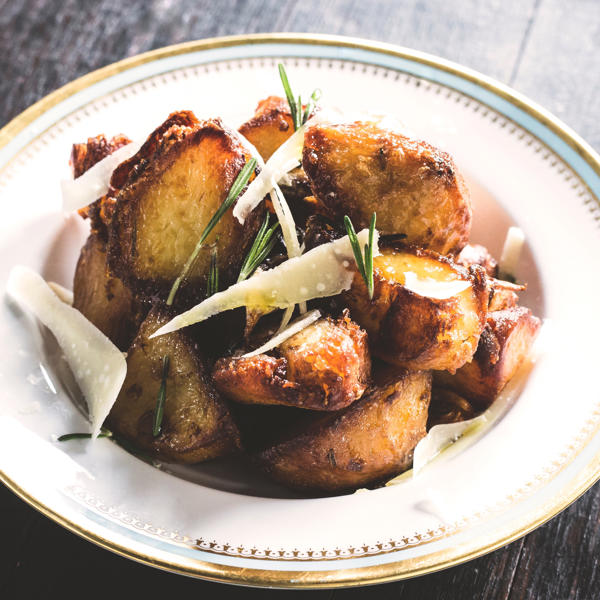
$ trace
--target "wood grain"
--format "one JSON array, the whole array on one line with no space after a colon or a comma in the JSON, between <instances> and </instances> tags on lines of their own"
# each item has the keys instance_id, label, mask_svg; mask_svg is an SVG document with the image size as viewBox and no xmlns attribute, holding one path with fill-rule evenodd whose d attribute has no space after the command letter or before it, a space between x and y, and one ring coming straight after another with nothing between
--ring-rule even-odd
<instances>
[{"instance_id":1,"label":"wood grain","mask_svg":"<svg viewBox=\"0 0 600 600\"><path fill-rule=\"evenodd\" d=\"M444 56L512 84L563 118L595 146L600 148L600 74L597 57L600 35L600 9L597 0L578 0L568 3L557 0L370 1L268 0L243 1L103 0L92 2L69 0L0 0L0 125L5 123L39 98L76 77L121 58L172 43L219 35L274 31L299 31L343 34L391 42ZM600 544L600 489L597 485L558 517L531 534L505 548L461 566L421 578L365 589L294 593L293 597L351 599L357 598L522 599L589 599L598 597ZM195 593L203 597L266 598L292 597L292 592L249 590L191 580L132 563L81 540L33 511L4 488L0 488L0 598L81 597L94 581L107 588L104 597L114 594L115 583L148 597Z\"/></svg>"}]
</instances>

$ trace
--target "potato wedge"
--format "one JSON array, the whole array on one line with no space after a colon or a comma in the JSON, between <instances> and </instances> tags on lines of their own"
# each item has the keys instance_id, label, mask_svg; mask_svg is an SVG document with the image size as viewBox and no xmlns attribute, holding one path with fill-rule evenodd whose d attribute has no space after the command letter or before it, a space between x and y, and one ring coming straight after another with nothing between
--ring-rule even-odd
<instances>
[{"instance_id":1,"label":"potato wedge","mask_svg":"<svg viewBox=\"0 0 600 600\"><path fill-rule=\"evenodd\" d=\"M264 160L267 161L279 146L285 142L294 132L294 128L292 118L287 100L277 96L269 96L258 103L253 117L239 128L239 132L254 145Z\"/></svg>"},{"instance_id":2,"label":"potato wedge","mask_svg":"<svg viewBox=\"0 0 600 600\"><path fill-rule=\"evenodd\" d=\"M366 333L346 315L338 319L323 318L286 340L275 350L277 355L263 354L250 357L230 357L217 360L213 372L213 379L218 390L232 400L245 404L284 405L315 410L331 411L340 409L359 399L367 387L371 365Z\"/></svg>"},{"instance_id":3,"label":"potato wedge","mask_svg":"<svg viewBox=\"0 0 600 600\"><path fill-rule=\"evenodd\" d=\"M239 433L227 405L214 388L197 347L186 332L178 332L149 340L149 336L172 317L171 311L156 306L147 316L129 350L127 360L128 372L120 394L109 415L108 424L112 431L160 459L180 463L195 463L236 452L240 447ZM153 437L153 416L162 379L163 358L166 354L171 358L166 386L166 396L161 432L157 437Z\"/></svg>"},{"instance_id":4,"label":"potato wedge","mask_svg":"<svg viewBox=\"0 0 600 600\"><path fill-rule=\"evenodd\" d=\"M514 374L527 355L541 325L540 320L532 314L529 309L522 307L515 307L505 310L488 313L486 326L481 336L479 345L472 361L461 368L454 374L440 372L435 374L436 383L455 391L482 408L489 406Z\"/></svg>"},{"instance_id":5,"label":"potato wedge","mask_svg":"<svg viewBox=\"0 0 600 600\"><path fill-rule=\"evenodd\" d=\"M361 399L341 411L314 417L310 424L303 423L286 434L280 440L258 453L257 461L272 478L291 488L313 492L338 493L377 483L396 475L410 467L415 446L426 433L427 412L431 389L431 376L429 372L412 372L388 368L384 374L377 374L377 381Z\"/></svg>"},{"instance_id":6,"label":"potato wedge","mask_svg":"<svg viewBox=\"0 0 600 600\"><path fill-rule=\"evenodd\" d=\"M428 144L379 127L375 123L356 122L345 124L318 124L306 130L303 154L303 168L309 178L314 195L325 205L338 220L346 214L350 216L357 231L368 226L372 213L377 211L377 227L382 235L406 234L408 242L445 254L458 252L467 244L471 226L471 205L468 191L450 156Z\"/></svg>"},{"instance_id":7,"label":"potato wedge","mask_svg":"<svg viewBox=\"0 0 600 600\"><path fill-rule=\"evenodd\" d=\"M225 128L219 119L198 122L191 113L181 113L178 119L175 114L152 135L134 158L119 166L112 177L113 185L119 189L115 213L109 228L109 263L114 272L128 282L138 292L147 295L165 295L185 264L207 224L226 197L233 182L250 155L233 133ZM198 295L204 289L210 261L209 245L216 245L221 283L226 285L237 275L241 262L257 228L264 209L261 204L242 227L229 211L221 218L206 241L206 251L201 253L189 276L187 289Z\"/></svg>"},{"instance_id":8,"label":"potato wedge","mask_svg":"<svg viewBox=\"0 0 600 600\"><path fill-rule=\"evenodd\" d=\"M105 334L120 350L127 350L137 331L146 311L142 303L137 300L122 280L110 274L107 265L106 246L99 233L91 233L81 251L75 273L73 287L73 306Z\"/></svg>"},{"instance_id":9,"label":"potato wedge","mask_svg":"<svg viewBox=\"0 0 600 600\"><path fill-rule=\"evenodd\" d=\"M354 318L368 332L373 354L389 363L415 370L456 370L472 358L485 323L489 294L484 270L477 265L468 270L455 264L448 258L426 250L397 244L381 248L382 255L374 258L374 296L370 301L364 281L359 275L355 276L351 289L342 295ZM448 299L437 299L420 295L404 287L404 274L408 271L415 273L419 279L433 279L440 282L463 280L471 283L469 288Z\"/></svg>"}]
</instances>

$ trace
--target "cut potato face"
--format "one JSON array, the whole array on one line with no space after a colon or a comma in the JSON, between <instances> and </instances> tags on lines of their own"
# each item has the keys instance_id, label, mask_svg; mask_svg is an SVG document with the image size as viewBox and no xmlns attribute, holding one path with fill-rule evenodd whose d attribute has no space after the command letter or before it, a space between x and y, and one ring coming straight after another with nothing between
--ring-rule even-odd
<instances>
[{"instance_id":1,"label":"cut potato face","mask_svg":"<svg viewBox=\"0 0 600 600\"><path fill-rule=\"evenodd\" d=\"M540 320L532 314L529 309L522 307L515 307L504 310L488 313L486 326L481 336L479 345L472 361L461 368L453 375L444 372L436 373L436 380L439 384L455 391L482 408L489 406L506 384L513 376L528 354L541 324Z\"/></svg>"},{"instance_id":2,"label":"cut potato face","mask_svg":"<svg viewBox=\"0 0 600 600\"><path fill-rule=\"evenodd\" d=\"M414 448L426 432L427 411L431 393L431 375L427 372L412 372L401 370L388 371L383 374L377 374L375 383L360 400L339 412L313 417L312 421L283 435L280 440L258 453L258 462L272 478L290 487L309 492L338 493L377 483L410 468Z\"/></svg>"},{"instance_id":3,"label":"cut potato face","mask_svg":"<svg viewBox=\"0 0 600 600\"><path fill-rule=\"evenodd\" d=\"M428 144L379 127L375 123L355 122L348 124L317 124L307 129L303 154L303 168L309 178L313 193L338 221L347 213L357 230L368 226L373 212L377 212L377 227L382 235L405 234L408 242L446 254L459 252L468 242L471 225L471 205L468 191L450 156Z\"/></svg>"},{"instance_id":4,"label":"cut potato face","mask_svg":"<svg viewBox=\"0 0 600 600\"><path fill-rule=\"evenodd\" d=\"M181 271L205 228L226 197L240 170L251 157L233 132L226 130L218 119L199 122L187 115L184 125L177 123L165 129L164 125L152 135L131 163L120 166L113 176L116 185L124 183L117 196L117 207L109 229L109 258L111 269L145 295L165 294ZM237 274L247 247L256 231L262 207L258 207L242 227L234 218L231 210L224 214L210 234L188 278L187 290L203 291L209 269L211 245L216 246L222 284L228 284ZM167 123L175 120L173 115Z\"/></svg>"},{"instance_id":5,"label":"cut potato face","mask_svg":"<svg viewBox=\"0 0 600 600\"><path fill-rule=\"evenodd\" d=\"M184 331L149 340L149 335L170 319L165 309L153 308L142 324L140 330L129 350L127 360L127 375L120 394L109 416L108 423L111 430L142 449L163 460L180 463L195 463L236 452L240 446L239 433L226 403L219 395L213 386L197 347ZM163 373L163 357L169 355L169 369L166 381L166 396L160 436L153 437L153 419Z\"/></svg>"},{"instance_id":6,"label":"cut potato face","mask_svg":"<svg viewBox=\"0 0 600 600\"><path fill-rule=\"evenodd\" d=\"M239 132L251 142L265 161L293 134L294 128L292 118L287 100L277 96L270 96L258 103L254 116L239 128Z\"/></svg>"},{"instance_id":7,"label":"cut potato face","mask_svg":"<svg viewBox=\"0 0 600 600\"><path fill-rule=\"evenodd\" d=\"M138 301L122 280L110 274L107 264L106 246L99 233L92 233L82 248L75 272L73 288L73 307L77 309L112 341L120 350L127 350L137 331L146 311L142 303Z\"/></svg>"},{"instance_id":8,"label":"cut potato face","mask_svg":"<svg viewBox=\"0 0 600 600\"><path fill-rule=\"evenodd\" d=\"M366 388L370 374L370 360L366 333L346 315L339 319L321 319L283 342L275 351L276 356L268 354L237 358L233 357L220 359L215 365L213 376L217 388L230 399L244 404L284 405L310 409L332 411L345 407L360 398Z\"/></svg>"},{"instance_id":9,"label":"cut potato face","mask_svg":"<svg viewBox=\"0 0 600 600\"><path fill-rule=\"evenodd\" d=\"M471 359L476 349L485 321L489 296L485 274L481 267L473 267L469 270L459 267L448 258L413 247L398 245L394 247L382 247L380 256L374 258L374 296L370 301L363 278L355 276L351 289L342 296L356 321L368 331L373 353L390 364L418 370L455 370ZM450 298L438 299L418 294L405 287L407 273L430 285L436 282L443 285L450 282L463 281L471 283L468 287Z\"/></svg>"}]
</instances>

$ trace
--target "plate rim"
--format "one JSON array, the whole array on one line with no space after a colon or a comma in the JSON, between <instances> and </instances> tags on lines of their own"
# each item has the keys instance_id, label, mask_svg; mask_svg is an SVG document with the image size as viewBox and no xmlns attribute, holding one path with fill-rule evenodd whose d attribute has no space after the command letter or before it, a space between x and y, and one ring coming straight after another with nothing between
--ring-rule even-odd
<instances>
[{"instance_id":1,"label":"plate rim","mask_svg":"<svg viewBox=\"0 0 600 600\"><path fill-rule=\"evenodd\" d=\"M508 531L484 544L472 541L421 557L350 569L287 571L271 569L255 569L207 562L178 556L176 561L169 560L169 553L155 549L149 554L102 536L68 519L45 505L22 488L0 468L0 481L25 502L66 529L97 545L120 555L164 570L215 581L263 587L296 588L335 588L382 583L430 573L462 563L493 551L523 536L554 517L587 491L600 477L600 452L598 452L580 472L549 503L519 519L517 527L511 524ZM599 178L600 176L600 155L573 130L547 110L512 88L474 70L433 55L392 44L352 37L318 34L271 33L215 37L162 47L118 61L79 77L47 95L8 122L0 131L0 150L30 124L49 110L75 94L105 79L143 64L174 56L216 48L268 44L322 45L361 49L428 65L466 80L495 94L523 111L546 127L576 152ZM596 202L600 203L593 191L589 190Z\"/></svg>"}]
</instances>

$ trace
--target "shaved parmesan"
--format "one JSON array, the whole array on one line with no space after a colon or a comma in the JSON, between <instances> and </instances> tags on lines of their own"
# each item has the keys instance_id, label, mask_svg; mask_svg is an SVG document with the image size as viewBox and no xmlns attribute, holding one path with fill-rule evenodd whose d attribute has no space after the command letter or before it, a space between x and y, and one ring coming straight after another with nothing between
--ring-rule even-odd
<instances>
[{"instance_id":1,"label":"shaved parmesan","mask_svg":"<svg viewBox=\"0 0 600 600\"><path fill-rule=\"evenodd\" d=\"M49 281L48 285L51 289L58 297L64 303L72 306L74 298L72 291L55 282Z\"/></svg>"},{"instance_id":2,"label":"shaved parmesan","mask_svg":"<svg viewBox=\"0 0 600 600\"><path fill-rule=\"evenodd\" d=\"M304 141L304 134L307 128L320 121L321 117L317 115L309 120L297 130L274 153L266 163L259 164L262 168L260 173L250 184L243 195L239 198L232 213L242 225L252 211L287 173L301 164Z\"/></svg>"},{"instance_id":3,"label":"shaved parmesan","mask_svg":"<svg viewBox=\"0 0 600 600\"><path fill-rule=\"evenodd\" d=\"M129 143L101 160L76 179L70 180L63 180L61 184L63 201L63 210L70 212L87 206L106 194L109 190L110 177L117 166L137 153L140 147L138 143Z\"/></svg>"},{"instance_id":4,"label":"shaved parmesan","mask_svg":"<svg viewBox=\"0 0 600 600\"><path fill-rule=\"evenodd\" d=\"M525 239L524 232L518 227L510 227L507 233L498 267L500 279L514 279L516 270L523 247Z\"/></svg>"},{"instance_id":5,"label":"shaved parmesan","mask_svg":"<svg viewBox=\"0 0 600 600\"><path fill-rule=\"evenodd\" d=\"M189 310L177 316L154 333L151 337L165 334L204 320L216 314L242 306L254 308L286 308L311 299L336 295L350 288L356 270L353 252L349 238L345 237L317 247L299 257L291 258L272 269L259 273L254 276L208 298ZM361 247L367 244L369 233L366 228L357 234ZM374 242L374 256L378 255L378 233L375 229Z\"/></svg>"},{"instance_id":6,"label":"shaved parmesan","mask_svg":"<svg viewBox=\"0 0 600 600\"><path fill-rule=\"evenodd\" d=\"M313 310L295 321L282 331L277 334L264 344L255 350L244 355L243 356L244 358L251 357L264 353L278 346L291 337L304 329L319 319L321 315L320 310Z\"/></svg>"},{"instance_id":7,"label":"shaved parmesan","mask_svg":"<svg viewBox=\"0 0 600 600\"><path fill-rule=\"evenodd\" d=\"M405 281L403 286L413 292L419 295L436 299L447 299L457 295L470 287L471 283L468 281L458 279L449 281L439 281L432 279L420 279L413 271L404 271Z\"/></svg>"},{"instance_id":8,"label":"shaved parmesan","mask_svg":"<svg viewBox=\"0 0 600 600\"><path fill-rule=\"evenodd\" d=\"M42 277L29 268L18 266L12 269L8 280L7 291L18 303L36 316L54 335L61 348L88 405L92 437L97 436L117 397L125 378L127 368L124 356L114 344L98 329L77 310L62 301L52 290Z\"/></svg>"}]
</instances>

